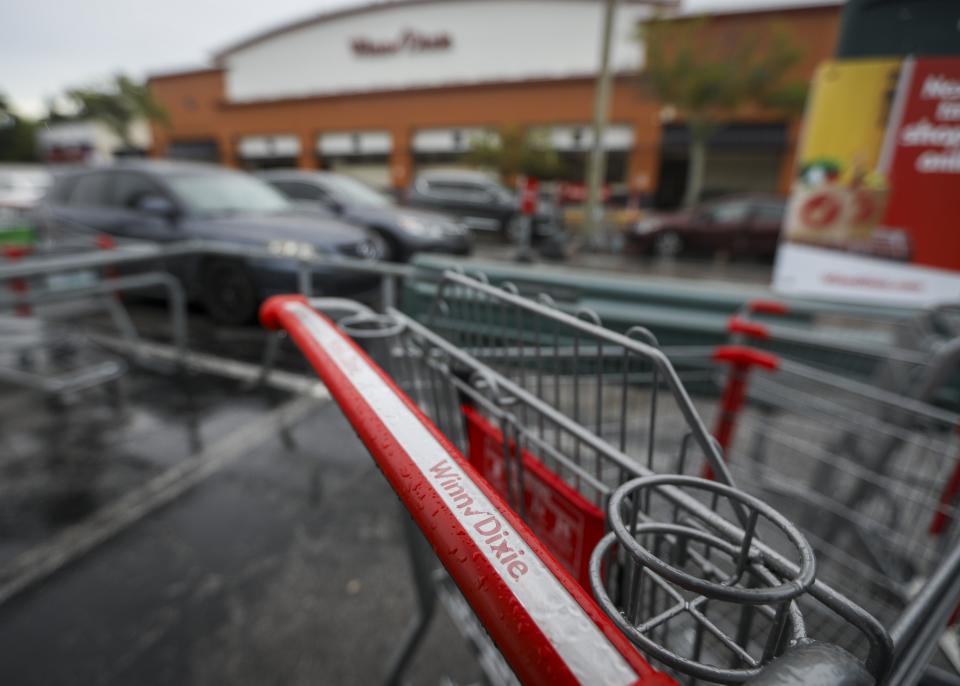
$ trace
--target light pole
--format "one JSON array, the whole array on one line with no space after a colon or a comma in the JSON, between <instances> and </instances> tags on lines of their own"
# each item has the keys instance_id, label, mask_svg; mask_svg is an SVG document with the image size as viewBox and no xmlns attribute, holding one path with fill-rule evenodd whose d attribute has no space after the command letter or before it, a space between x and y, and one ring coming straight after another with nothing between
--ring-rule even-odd
<instances>
[{"instance_id":1,"label":"light pole","mask_svg":"<svg viewBox=\"0 0 960 686\"><path fill-rule=\"evenodd\" d=\"M593 108L593 136L587 171L587 193L585 217L585 238L588 243L592 243L596 237L602 219L602 207L600 203L600 189L605 177L606 167L605 149L603 140L608 118L610 87L611 76L609 62L611 40L617 4L617 0L605 0L599 70L595 84Z\"/></svg>"}]
</instances>

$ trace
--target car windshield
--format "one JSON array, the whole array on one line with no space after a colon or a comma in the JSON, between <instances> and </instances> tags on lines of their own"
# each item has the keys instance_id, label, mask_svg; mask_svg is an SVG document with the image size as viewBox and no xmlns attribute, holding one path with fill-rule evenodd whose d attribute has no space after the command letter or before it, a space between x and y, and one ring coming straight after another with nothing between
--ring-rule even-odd
<instances>
[{"instance_id":1,"label":"car windshield","mask_svg":"<svg viewBox=\"0 0 960 686\"><path fill-rule=\"evenodd\" d=\"M208 216L240 214L271 214L285 211L291 208L291 204L284 196L264 182L241 173L220 172L216 173L187 173L174 175L168 178L169 184L178 197L192 213Z\"/></svg>"},{"instance_id":2,"label":"car windshield","mask_svg":"<svg viewBox=\"0 0 960 686\"><path fill-rule=\"evenodd\" d=\"M344 176L329 176L324 178L324 185L337 200L346 204L375 206L384 207L392 204L388 198L365 184L352 178Z\"/></svg>"}]
</instances>

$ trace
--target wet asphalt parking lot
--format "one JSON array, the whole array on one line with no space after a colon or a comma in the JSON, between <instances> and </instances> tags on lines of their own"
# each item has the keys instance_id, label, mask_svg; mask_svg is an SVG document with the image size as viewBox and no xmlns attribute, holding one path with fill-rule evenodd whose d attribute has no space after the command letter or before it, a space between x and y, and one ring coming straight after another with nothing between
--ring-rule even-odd
<instances>
[{"instance_id":1,"label":"wet asphalt parking lot","mask_svg":"<svg viewBox=\"0 0 960 686\"><path fill-rule=\"evenodd\" d=\"M0 684L367 684L380 682L406 625L415 612L412 581L401 531L402 507L330 399L304 397L210 374L169 375L134 366L123 380L123 401L115 407L96 389L84 392L64 408L48 402L37 392L3 386L0 479ZM413 683L474 683L479 674L468 649L443 613L439 614L409 674ZM264 335L254 327L222 331L195 314L191 323L195 346L243 357L257 354ZM164 319L164 309L150 304L133 304L134 317L146 331Z\"/></svg>"},{"instance_id":2,"label":"wet asphalt parking lot","mask_svg":"<svg viewBox=\"0 0 960 686\"><path fill-rule=\"evenodd\" d=\"M132 363L117 404L94 388L62 407L33 391L0 386L0 646L0 684L378 684L416 606L401 525L405 513L335 405L319 389L310 397L212 373L176 374ZM440 611L409 673L411 683L476 683L481 679L475 658L450 619ZM217 360L256 362L263 351L264 333L256 327L219 328L195 311L190 316L191 346ZM155 304L132 302L134 321L149 340L166 339L166 310ZM575 263L606 271L648 271L651 266L624 258L584 255ZM287 348L281 365L306 385L315 383L297 351ZM725 278L731 267L695 268L681 264L653 267L677 276L691 270L709 278ZM74 325L99 333L103 319L69 312ZM508 259L510 252L496 246L481 246L481 257ZM746 266L737 281L759 282L762 267Z\"/></svg>"}]
</instances>

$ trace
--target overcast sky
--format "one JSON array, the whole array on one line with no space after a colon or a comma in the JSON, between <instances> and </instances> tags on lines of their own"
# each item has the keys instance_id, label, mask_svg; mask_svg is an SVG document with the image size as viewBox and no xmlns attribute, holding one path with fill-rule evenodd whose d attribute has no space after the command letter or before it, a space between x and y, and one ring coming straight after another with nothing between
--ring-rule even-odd
<instances>
[{"instance_id":1,"label":"overcast sky","mask_svg":"<svg viewBox=\"0 0 960 686\"><path fill-rule=\"evenodd\" d=\"M46 100L70 87L94 84L121 70L138 78L151 73L205 65L214 50L270 26L337 7L367 3L360 0L155 0L148 3L141 0L5 0L0 23L0 92L6 95L23 115L38 116L44 112ZM699 9L808 3L812 0L685 0L687 9Z\"/></svg>"}]
</instances>

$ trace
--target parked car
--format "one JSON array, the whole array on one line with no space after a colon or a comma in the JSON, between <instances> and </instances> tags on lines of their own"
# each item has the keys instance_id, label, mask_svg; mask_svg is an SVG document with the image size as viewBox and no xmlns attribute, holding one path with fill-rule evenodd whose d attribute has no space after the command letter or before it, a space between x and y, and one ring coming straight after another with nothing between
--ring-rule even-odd
<instances>
[{"instance_id":1,"label":"parked car","mask_svg":"<svg viewBox=\"0 0 960 686\"><path fill-rule=\"evenodd\" d=\"M442 211L458 217L472 230L477 232L498 233L506 238L516 239L520 214L519 200L516 194L481 172L469 170L435 170L418 173L406 194L406 201L409 206ZM559 231L555 205L541 197L534 220L533 241L539 241L553 236Z\"/></svg>"},{"instance_id":2,"label":"parked car","mask_svg":"<svg viewBox=\"0 0 960 686\"><path fill-rule=\"evenodd\" d=\"M267 248L279 257L259 259L185 258L164 266L181 278L191 298L201 302L212 316L223 323L242 323L253 319L260 302L269 295L296 290L296 265L279 255L335 255L374 260L386 251L381 240L363 229L323 214L297 208L268 184L252 176L212 165L164 161L131 161L104 168L89 169L60 176L35 213L40 232L92 230L125 239L137 239L163 243L192 239L228 241ZM313 284L320 294L354 294L375 286L376 277L335 271L315 271Z\"/></svg>"},{"instance_id":3,"label":"parked car","mask_svg":"<svg viewBox=\"0 0 960 686\"><path fill-rule=\"evenodd\" d=\"M346 175L330 172L295 170L273 170L262 172L259 176L298 205L324 208L345 221L365 227L377 233L387 245L389 260L405 263L416 252L434 252L467 255L473 250L469 231L463 223L444 214L418 209L398 207L392 200L359 181Z\"/></svg>"},{"instance_id":4,"label":"parked car","mask_svg":"<svg viewBox=\"0 0 960 686\"><path fill-rule=\"evenodd\" d=\"M628 235L628 247L637 252L667 257L672 257L684 253L712 254L722 252L740 256L771 258L775 253L785 212L786 201L778 196L768 195L739 195L703 204L690 210L671 213L651 213L637 222Z\"/></svg>"},{"instance_id":5,"label":"parked car","mask_svg":"<svg viewBox=\"0 0 960 686\"><path fill-rule=\"evenodd\" d=\"M0 166L0 215L9 214L21 214L31 209L43 196L51 184L52 180L51 174L43 167L35 165L27 165L5 164Z\"/></svg>"}]
</instances>

